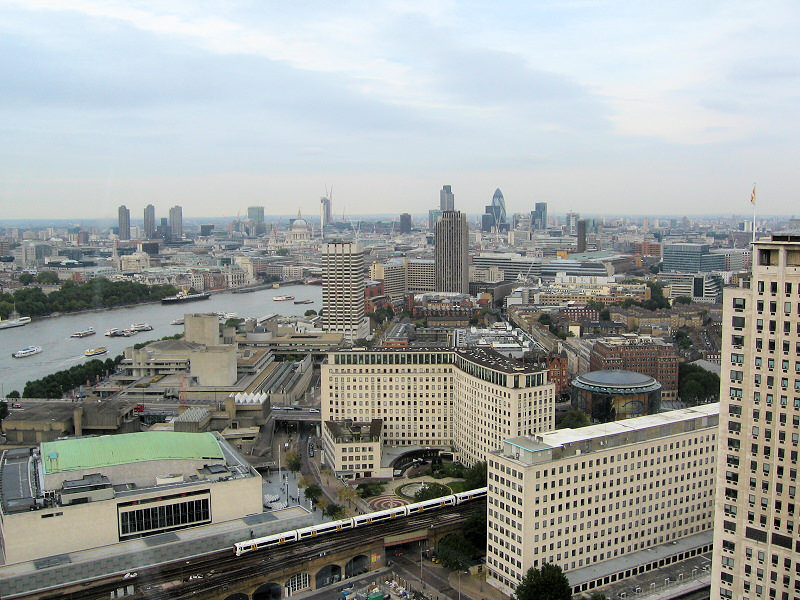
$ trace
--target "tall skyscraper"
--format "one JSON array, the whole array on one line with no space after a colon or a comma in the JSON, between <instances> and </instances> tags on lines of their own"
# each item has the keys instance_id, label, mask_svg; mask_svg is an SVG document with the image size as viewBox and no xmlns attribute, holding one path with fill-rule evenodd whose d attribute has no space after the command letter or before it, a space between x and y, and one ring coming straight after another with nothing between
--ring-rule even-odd
<instances>
[{"instance_id":1,"label":"tall skyscraper","mask_svg":"<svg viewBox=\"0 0 800 600\"><path fill-rule=\"evenodd\" d=\"M531 212L531 229L542 230L547 229L547 203L541 202L537 202L535 205L535 210Z\"/></svg>"},{"instance_id":2,"label":"tall skyscraper","mask_svg":"<svg viewBox=\"0 0 800 600\"><path fill-rule=\"evenodd\" d=\"M332 212L331 199L328 197L320 197L320 213L321 225L320 229L323 230L325 226L330 224L332 221Z\"/></svg>"},{"instance_id":3,"label":"tall skyscraper","mask_svg":"<svg viewBox=\"0 0 800 600\"><path fill-rule=\"evenodd\" d=\"M577 240L577 252L580 253L586 252L587 246L587 224L585 219L578 219L577 224L576 230Z\"/></svg>"},{"instance_id":4,"label":"tall skyscraper","mask_svg":"<svg viewBox=\"0 0 800 600\"><path fill-rule=\"evenodd\" d=\"M247 208L248 214L248 220L254 221L257 224L264 222L264 206L252 206Z\"/></svg>"},{"instance_id":5,"label":"tall skyscraper","mask_svg":"<svg viewBox=\"0 0 800 600\"><path fill-rule=\"evenodd\" d=\"M436 223L438 222L442 215L442 211L437 209L430 209L428 217L428 227L429 231L434 231Z\"/></svg>"},{"instance_id":6,"label":"tall skyscraper","mask_svg":"<svg viewBox=\"0 0 800 600\"><path fill-rule=\"evenodd\" d=\"M145 239L153 239L155 235L156 230L155 215L155 209L153 205L149 204L144 208L144 235Z\"/></svg>"},{"instance_id":7,"label":"tall skyscraper","mask_svg":"<svg viewBox=\"0 0 800 600\"><path fill-rule=\"evenodd\" d=\"M118 214L119 240L130 240L131 236L130 225L130 210L125 205L121 205L118 209Z\"/></svg>"},{"instance_id":8,"label":"tall skyscraper","mask_svg":"<svg viewBox=\"0 0 800 600\"><path fill-rule=\"evenodd\" d=\"M323 273L323 314L322 318L323 330L343 334L345 340L351 343L357 339L366 337L369 333L369 323L365 315L364 301L365 287L364 256L355 243L349 242L335 242L322 245Z\"/></svg>"},{"instance_id":9,"label":"tall skyscraper","mask_svg":"<svg viewBox=\"0 0 800 600\"><path fill-rule=\"evenodd\" d=\"M508 229L508 225L506 219L506 211L504 198L499 187L494 193L491 204L485 207L485 213L482 217L481 226L482 231L489 232L493 230L499 231Z\"/></svg>"},{"instance_id":10,"label":"tall skyscraper","mask_svg":"<svg viewBox=\"0 0 800 600\"><path fill-rule=\"evenodd\" d=\"M410 213L404 213L400 215L400 223L399 232L402 234L406 234L411 232L412 226L412 221Z\"/></svg>"},{"instance_id":11,"label":"tall skyscraper","mask_svg":"<svg viewBox=\"0 0 800 600\"><path fill-rule=\"evenodd\" d=\"M170 227L173 239L179 239L183 237L182 212L182 207L177 205L169 209L169 227Z\"/></svg>"},{"instance_id":12,"label":"tall skyscraper","mask_svg":"<svg viewBox=\"0 0 800 600\"><path fill-rule=\"evenodd\" d=\"M798 478L798 446L800 442L800 268L800 231L773 233L771 240L754 243L752 274L748 287L724 289L720 428L711 591L711 598L794 600L800 598L800 512L797 494Z\"/></svg>"},{"instance_id":13,"label":"tall skyscraper","mask_svg":"<svg viewBox=\"0 0 800 600\"><path fill-rule=\"evenodd\" d=\"M458 211L444 211L440 219L435 225L435 262L436 292L457 292L467 294L469 290L469 236L466 215Z\"/></svg>"},{"instance_id":14,"label":"tall skyscraper","mask_svg":"<svg viewBox=\"0 0 800 600\"><path fill-rule=\"evenodd\" d=\"M442 190L440 192L440 209L442 212L447 211L454 211L454 195L451 190L451 185L444 185Z\"/></svg>"}]
</instances>

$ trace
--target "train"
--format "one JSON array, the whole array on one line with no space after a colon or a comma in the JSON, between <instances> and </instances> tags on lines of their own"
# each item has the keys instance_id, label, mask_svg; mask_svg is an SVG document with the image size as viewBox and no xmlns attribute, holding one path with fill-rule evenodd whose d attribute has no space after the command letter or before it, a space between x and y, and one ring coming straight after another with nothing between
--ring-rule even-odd
<instances>
[{"instance_id":1,"label":"train","mask_svg":"<svg viewBox=\"0 0 800 600\"><path fill-rule=\"evenodd\" d=\"M233 549L236 556L283 545L289 543L310 539L323 535L405 517L450 506L454 506L486 497L488 488L484 487L433 499L379 511L368 513L345 519L283 532L263 537L235 543Z\"/></svg>"}]
</instances>

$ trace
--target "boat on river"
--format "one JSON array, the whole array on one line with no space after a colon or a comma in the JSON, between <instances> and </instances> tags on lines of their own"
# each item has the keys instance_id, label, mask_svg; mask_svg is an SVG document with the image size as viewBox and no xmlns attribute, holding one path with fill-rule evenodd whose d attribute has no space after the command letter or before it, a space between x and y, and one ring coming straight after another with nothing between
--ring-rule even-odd
<instances>
[{"instance_id":1,"label":"boat on river","mask_svg":"<svg viewBox=\"0 0 800 600\"><path fill-rule=\"evenodd\" d=\"M294 304L300 305L298 304L313 304L313 300L307 299L305 300L296 300L295 299Z\"/></svg>"},{"instance_id":2,"label":"boat on river","mask_svg":"<svg viewBox=\"0 0 800 600\"><path fill-rule=\"evenodd\" d=\"M147 323L133 323L130 327L131 331L139 332L152 331L153 327Z\"/></svg>"},{"instance_id":3,"label":"boat on river","mask_svg":"<svg viewBox=\"0 0 800 600\"><path fill-rule=\"evenodd\" d=\"M174 296L166 297L161 300L161 304L168 304L189 302L202 300L206 300L210 298L210 293L202 293L188 294L184 292L180 292Z\"/></svg>"},{"instance_id":4,"label":"boat on river","mask_svg":"<svg viewBox=\"0 0 800 600\"><path fill-rule=\"evenodd\" d=\"M274 301L285 301L294 300L295 297L291 295L281 295L277 296L273 296L272 299Z\"/></svg>"},{"instance_id":5,"label":"boat on river","mask_svg":"<svg viewBox=\"0 0 800 600\"><path fill-rule=\"evenodd\" d=\"M82 330L74 332L70 337L75 338L82 338L97 334L93 327L89 327L89 328Z\"/></svg>"},{"instance_id":6,"label":"boat on river","mask_svg":"<svg viewBox=\"0 0 800 600\"><path fill-rule=\"evenodd\" d=\"M43 351L42 347L38 346L30 346L12 353L12 358L22 358L34 355L42 352Z\"/></svg>"},{"instance_id":7,"label":"boat on river","mask_svg":"<svg viewBox=\"0 0 800 600\"><path fill-rule=\"evenodd\" d=\"M99 347L97 348L91 348L86 350L84 354L87 357L92 357L101 355L109 353L107 347Z\"/></svg>"}]
</instances>

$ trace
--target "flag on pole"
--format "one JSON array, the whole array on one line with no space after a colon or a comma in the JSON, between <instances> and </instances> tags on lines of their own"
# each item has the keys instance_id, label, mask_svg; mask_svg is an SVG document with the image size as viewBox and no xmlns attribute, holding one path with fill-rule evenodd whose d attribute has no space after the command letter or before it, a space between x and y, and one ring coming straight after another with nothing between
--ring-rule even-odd
<instances>
[{"instance_id":1,"label":"flag on pole","mask_svg":"<svg viewBox=\"0 0 800 600\"><path fill-rule=\"evenodd\" d=\"M751 204L755 205L756 195L756 186L754 183L754 186L753 190L751 194L750 200Z\"/></svg>"}]
</instances>

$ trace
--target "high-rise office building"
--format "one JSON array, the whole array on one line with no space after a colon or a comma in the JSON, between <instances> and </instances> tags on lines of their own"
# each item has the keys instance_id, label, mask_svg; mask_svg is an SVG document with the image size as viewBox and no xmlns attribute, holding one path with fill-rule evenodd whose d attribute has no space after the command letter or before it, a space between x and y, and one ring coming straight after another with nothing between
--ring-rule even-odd
<instances>
[{"instance_id":1,"label":"high-rise office building","mask_svg":"<svg viewBox=\"0 0 800 600\"><path fill-rule=\"evenodd\" d=\"M798 502L798 448L800 441L800 231L774 233L769 241L764 240L754 243L752 274L748 286L724 289L720 431L711 591L711 599L764 600L798 600L800 596L800 506Z\"/></svg>"},{"instance_id":2,"label":"high-rise office building","mask_svg":"<svg viewBox=\"0 0 800 600\"><path fill-rule=\"evenodd\" d=\"M130 225L130 210L125 205L121 205L118 209L118 220L119 234L118 236L120 240L128 240L131 238Z\"/></svg>"},{"instance_id":3,"label":"high-rise office building","mask_svg":"<svg viewBox=\"0 0 800 600\"><path fill-rule=\"evenodd\" d=\"M531 229L542 230L547 229L547 203L539 202L535 204L535 210L531 212Z\"/></svg>"},{"instance_id":4,"label":"high-rise office building","mask_svg":"<svg viewBox=\"0 0 800 600\"><path fill-rule=\"evenodd\" d=\"M442 211L437 209L429 209L428 223L428 227L429 231L434 231L436 223L438 222L442 215Z\"/></svg>"},{"instance_id":5,"label":"high-rise office building","mask_svg":"<svg viewBox=\"0 0 800 600\"><path fill-rule=\"evenodd\" d=\"M399 230L400 234L407 234L411 232L412 226L412 221L410 213L404 213L400 215L400 225Z\"/></svg>"},{"instance_id":6,"label":"high-rise office building","mask_svg":"<svg viewBox=\"0 0 800 600\"><path fill-rule=\"evenodd\" d=\"M342 333L345 340L351 343L357 339L366 337L369 333L369 323L365 315L364 301L365 289L364 256L355 243L349 242L335 242L322 245L323 273L323 314L322 321L324 331Z\"/></svg>"},{"instance_id":7,"label":"high-rise office building","mask_svg":"<svg viewBox=\"0 0 800 600\"><path fill-rule=\"evenodd\" d=\"M578 219L577 222L576 234L577 236L577 252L580 253L586 252L587 246L587 242L586 238L587 232L587 224L585 219Z\"/></svg>"},{"instance_id":8,"label":"high-rise office building","mask_svg":"<svg viewBox=\"0 0 800 600\"><path fill-rule=\"evenodd\" d=\"M577 235L577 222L580 217L579 213L571 212L566 214L567 233L571 235Z\"/></svg>"},{"instance_id":9,"label":"high-rise office building","mask_svg":"<svg viewBox=\"0 0 800 600\"><path fill-rule=\"evenodd\" d=\"M444 211L441 218L435 225L435 265L436 291L443 292L457 292L465 294L469 293L469 236L466 215L458 211Z\"/></svg>"},{"instance_id":10,"label":"high-rise office building","mask_svg":"<svg viewBox=\"0 0 800 600\"><path fill-rule=\"evenodd\" d=\"M712 253L708 244L690 243L664 243L662 255L663 261L662 272L674 272L693 273L719 271L725 270L726 263L724 254Z\"/></svg>"},{"instance_id":11,"label":"high-rise office building","mask_svg":"<svg viewBox=\"0 0 800 600\"><path fill-rule=\"evenodd\" d=\"M443 212L448 210L451 211L455 210L454 205L454 195L452 192L450 185L444 185L440 193L440 210Z\"/></svg>"},{"instance_id":12,"label":"high-rise office building","mask_svg":"<svg viewBox=\"0 0 800 600\"><path fill-rule=\"evenodd\" d=\"M331 199L328 197L320 197L320 217L321 223L320 228L321 232L327 224L328 226L332 221L332 212Z\"/></svg>"},{"instance_id":13,"label":"high-rise office building","mask_svg":"<svg viewBox=\"0 0 800 600\"><path fill-rule=\"evenodd\" d=\"M256 223L256 224L263 223L265 218L264 215L264 206L252 206L247 208L248 215L248 219Z\"/></svg>"},{"instance_id":14,"label":"high-rise office building","mask_svg":"<svg viewBox=\"0 0 800 600\"><path fill-rule=\"evenodd\" d=\"M147 239L153 239L155 235L156 230L155 213L155 209L153 205L149 204L144 208L144 237Z\"/></svg>"},{"instance_id":15,"label":"high-rise office building","mask_svg":"<svg viewBox=\"0 0 800 600\"><path fill-rule=\"evenodd\" d=\"M177 205L169 209L169 225L173 239L179 239L183 237L182 212L182 207Z\"/></svg>"},{"instance_id":16,"label":"high-rise office building","mask_svg":"<svg viewBox=\"0 0 800 600\"><path fill-rule=\"evenodd\" d=\"M489 232L494 230L497 231L508 230L508 225L506 219L506 209L503 195L499 188L494 193L491 204L485 207L485 213L482 217L481 226L482 231Z\"/></svg>"}]
</instances>

